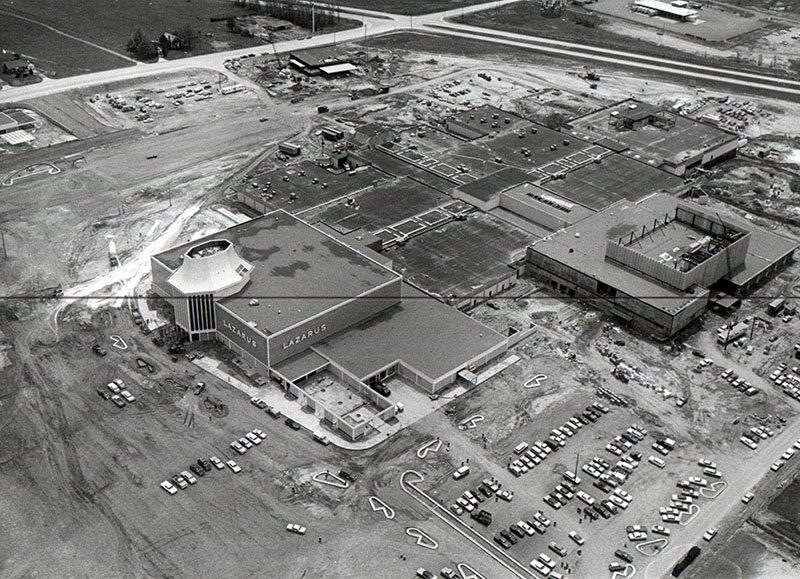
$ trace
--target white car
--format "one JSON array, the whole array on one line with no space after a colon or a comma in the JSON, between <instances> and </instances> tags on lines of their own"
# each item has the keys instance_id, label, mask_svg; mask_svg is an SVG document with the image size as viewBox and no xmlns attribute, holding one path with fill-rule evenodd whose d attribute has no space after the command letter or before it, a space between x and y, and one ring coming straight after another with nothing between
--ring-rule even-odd
<instances>
[{"instance_id":1,"label":"white car","mask_svg":"<svg viewBox=\"0 0 800 579\"><path fill-rule=\"evenodd\" d=\"M583 538L577 533L573 531L570 531L568 535L576 544L580 546L584 544L585 542Z\"/></svg>"},{"instance_id":2,"label":"white car","mask_svg":"<svg viewBox=\"0 0 800 579\"><path fill-rule=\"evenodd\" d=\"M162 488L171 495L177 494L178 490L173 484L168 481L164 481L160 483L161 488Z\"/></svg>"},{"instance_id":3,"label":"white car","mask_svg":"<svg viewBox=\"0 0 800 579\"><path fill-rule=\"evenodd\" d=\"M749 448L753 450L757 450L758 446L756 443L755 443L750 439L746 437L742 436L740 439L740 442Z\"/></svg>"},{"instance_id":4,"label":"white car","mask_svg":"<svg viewBox=\"0 0 800 579\"><path fill-rule=\"evenodd\" d=\"M781 460L779 460L774 463L770 467L772 471L776 472L782 468L785 463L785 461Z\"/></svg>"},{"instance_id":5,"label":"white car","mask_svg":"<svg viewBox=\"0 0 800 579\"><path fill-rule=\"evenodd\" d=\"M241 437L243 438L238 439L238 441L245 449L249 449L253 446L252 442L245 437Z\"/></svg>"},{"instance_id":6,"label":"white car","mask_svg":"<svg viewBox=\"0 0 800 579\"><path fill-rule=\"evenodd\" d=\"M661 459L657 457L653 456L648 457L648 462L658 467L663 469L665 465L665 462Z\"/></svg>"},{"instance_id":7,"label":"white car","mask_svg":"<svg viewBox=\"0 0 800 579\"><path fill-rule=\"evenodd\" d=\"M259 436L252 432L250 432L246 434L246 438L251 441L254 445L259 445L261 444L261 440Z\"/></svg>"},{"instance_id":8,"label":"white car","mask_svg":"<svg viewBox=\"0 0 800 579\"><path fill-rule=\"evenodd\" d=\"M219 470L223 470L225 467L223 463L219 458L215 456L211 456L210 458L210 462Z\"/></svg>"},{"instance_id":9,"label":"white car","mask_svg":"<svg viewBox=\"0 0 800 579\"><path fill-rule=\"evenodd\" d=\"M549 576L550 568L546 566L538 560L533 560L530 562L530 566L545 577Z\"/></svg>"},{"instance_id":10,"label":"white car","mask_svg":"<svg viewBox=\"0 0 800 579\"><path fill-rule=\"evenodd\" d=\"M709 528L703 536L703 539L708 542L709 542L716 536L717 532L718 532L716 528L712 527L713 528Z\"/></svg>"},{"instance_id":11,"label":"white car","mask_svg":"<svg viewBox=\"0 0 800 579\"><path fill-rule=\"evenodd\" d=\"M189 471L184 470L179 474L190 484L196 484L197 480Z\"/></svg>"},{"instance_id":12,"label":"white car","mask_svg":"<svg viewBox=\"0 0 800 579\"><path fill-rule=\"evenodd\" d=\"M754 493L752 492L748 492L741 498L742 503L746 504L750 502L754 497Z\"/></svg>"},{"instance_id":13,"label":"white car","mask_svg":"<svg viewBox=\"0 0 800 579\"><path fill-rule=\"evenodd\" d=\"M716 469L716 464L713 462L709 460L705 459L699 459L698 461L698 465L703 467L705 468Z\"/></svg>"},{"instance_id":14,"label":"white car","mask_svg":"<svg viewBox=\"0 0 800 579\"><path fill-rule=\"evenodd\" d=\"M112 381L121 389L125 388L124 387L124 382L120 379L117 378Z\"/></svg>"},{"instance_id":15,"label":"white car","mask_svg":"<svg viewBox=\"0 0 800 579\"><path fill-rule=\"evenodd\" d=\"M233 441L230 445L235 451L241 455L245 453L246 452L246 448L241 445L238 441Z\"/></svg>"},{"instance_id":16,"label":"white car","mask_svg":"<svg viewBox=\"0 0 800 579\"><path fill-rule=\"evenodd\" d=\"M630 502L632 501L632 496L628 493L620 488L617 488L612 492L617 495L625 501Z\"/></svg>"},{"instance_id":17,"label":"white car","mask_svg":"<svg viewBox=\"0 0 800 579\"><path fill-rule=\"evenodd\" d=\"M521 520L516 523L527 535L532 536L535 534L535 530L523 520Z\"/></svg>"},{"instance_id":18,"label":"white car","mask_svg":"<svg viewBox=\"0 0 800 579\"><path fill-rule=\"evenodd\" d=\"M513 498L513 492L504 489L504 490L497 491L496 496L506 501L506 502L510 502Z\"/></svg>"},{"instance_id":19,"label":"white car","mask_svg":"<svg viewBox=\"0 0 800 579\"><path fill-rule=\"evenodd\" d=\"M120 392L120 388L113 382L111 382L107 384L108 389L113 393L115 394L119 394Z\"/></svg>"},{"instance_id":20,"label":"white car","mask_svg":"<svg viewBox=\"0 0 800 579\"><path fill-rule=\"evenodd\" d=\"M266 435L264 431L260 429L253 429L252 432L258 436L263 440L264 439L266 439Z\"/></svg>"},{"instance_id":21,"label":"white car","mask_svg":"<svg viewBox=\"0 0 800 579\"><path fill-rule=\"evenodd\" d=\"M237 473L241 472L241 468L236 462L232 460L228 460L226 463L229 468L235 473Z\"/></svg>"},{"instance_id":22,"label":"white car","mask_svg":"<svg viewBox=\"0 0 800 579\"><path fill-rule=\"evenodd\" d=\"M785 451L781 457L783 460L787 461L792 458L795 453L794 449L790 448Z\"/></svg>"},{"instance_id":23,"label":"white car","mask_svg":"<svg viewBox=\"0 0 800 579\"><path fill-rule=\"evenodd\" d=\"M121 390L120 395L129 403L133 403L136 399L130 392L126 390Z\"/></svg>"},{"instance_id":24,"label":"white car","mask_svg":"<svg viewBox=\"0 0 800 579\"><path fill-rule=\"evenodd\" d=\"M550 569L553 569L555 566L555 561L546 554L541 552L538 558L538 559Z\"/></svg>"},{"instance_id":25,"label":"white car","mask_svg":"<svg viewBox=\"0 0 800 579\"><path fill-rule=\"evenodd\" d=\"M658 534L666 536L670 536L670 530L661 525L654 525L652 528L652 532Z\"/></svg>"},{"instance_id":26,"label":"white car","mask_svg":"<svg viewBox=\"0 0 800 579\"><path fill-rule=\"evenodd\" d=\"M289 523L286 528L288 532L291 532L296 534L303 535L306 533L306 528L298 524L295 524Z\"/></svg>"}]
</instances>

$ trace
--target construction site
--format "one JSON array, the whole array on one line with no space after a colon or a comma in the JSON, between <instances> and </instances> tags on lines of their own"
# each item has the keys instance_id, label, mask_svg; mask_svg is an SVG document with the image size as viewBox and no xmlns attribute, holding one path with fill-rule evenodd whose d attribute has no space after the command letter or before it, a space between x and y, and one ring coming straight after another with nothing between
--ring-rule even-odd
<instances>
[{"instance_id":1,"label":"construction site","mask_svg":"<svg viewBox=\"0 0 800 579\"><path fill-rule=\"evenodd\" d=\"M4 427L0 460L7 539L0 548L0 569L10 577L104 576L428 577L499 578L669 576L691 545L702 549L681 577L793 577L794 514L798 404L796 376L797 212L797 104L770 96L691 86L678 79L455 37L405 32L318 46L300 39L267 39L259 46L149 74L145 65L52 92L44 82L25 100L1 92L0 145L0 289L0 421ZM565 17L566 3L550 0L532 7L553 23ZM116 546L99 557L97 544Z\"/></svg>"}]
</instances>

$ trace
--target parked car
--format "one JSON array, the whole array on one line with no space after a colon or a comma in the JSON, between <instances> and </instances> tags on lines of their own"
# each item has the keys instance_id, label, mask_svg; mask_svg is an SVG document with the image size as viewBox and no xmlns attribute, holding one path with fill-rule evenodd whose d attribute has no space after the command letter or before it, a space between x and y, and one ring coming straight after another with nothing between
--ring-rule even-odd
<instances>
[{"instance_id":1,"label":"parked car","mask_svg":"<svg viewBox=\"0 0 800 579\"><path fill-rule=\"evenodd\" d=\"M175 495L178 491L179 490L168 481L163 481L160 485L163 489L171 495Z\"/></svg>"},{"instance_id":2,"label":"parked car","mask_svg":"<svg viewBox=\"0 0 800 579\"><path fill-rule=\"evenodd\" d=\"M288 417L285 421L285 424L291 428L297 431L301 429L301 425L292 419Z\"/></svg>"},{"instance_id":3,"label":"parked car","mask_svg":"<svg viewBox=\"0 0 800 579\"><path fill-rule=\"evenodd\" d=\"M218 457L214 456L213 456L209 458L211 462L218 470L224 470L224 464Z\"/></svg>"},{"instance_id":4,"label":"parked car","mask_svg":"<svg viewBox=\"0 0 800 579\"><path fill-rule=\"evenodd\" d=\"M240 455L245 453L247 449L243 447L238 441L233 441L235 442L230 443L230 445L236 452L240 454Z\"/></svg>"},{"instance_id":5,"label":"parked car","mask_svg":"<svg viewBox=\"0 0 800 579\"><path fill-rule=\"evenodd\" d=\"M127 390L121 390L120 395L129 403L135 402L136 398Z\"/></svg>"},{"instance_id":6,"label":"parked car","mask_svg":"<svg viewBox=\"0 0 800 579\"><path fill-rule=\"evenodd\" d=\"M236 462L232 460L228 460L226 463L229 468L235 473L237 473L241 472L241 468Z\"/></svg>"},{"instance_id":7,"label":"parked car","mask_svg":"<svg viewBox=\"0 0 800 579\"><path fill-rule=\"evenodd\" d=\"M121 408L125 406L125 402L124 401L119 395L115 394L111 396L111 400L115 403L114 404Z\"/></svg>"},{"instance_id":8,"label":"parked car","mask_svg":"<svg viewBox=\"0 0 800 579\"><path fill-rule=\"evenodd\" d=\"M295 534L304 535L306 532L306 528L298 524L289 523L286 528L288 532L295 533Z\"/></svg>"}]
</instances>

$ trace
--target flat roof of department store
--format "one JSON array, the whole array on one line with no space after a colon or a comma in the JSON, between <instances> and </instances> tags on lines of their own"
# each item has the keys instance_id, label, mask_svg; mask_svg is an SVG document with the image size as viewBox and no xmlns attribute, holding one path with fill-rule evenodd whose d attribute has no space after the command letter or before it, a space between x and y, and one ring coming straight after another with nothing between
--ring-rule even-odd
<instances>
[{"instance_id":1,"label":"flat roof of department store","mask_svg":"<svg viewBox=\"0 0 800 579\"><path fill-rule=\"evenodd\" d=\"M503 343L506 338L456 309L440 302L408 284L403 284L403 302L369 319L314 345L315 349L362 379L372 375L400 360L433 380L437 379L473 360Z\"/></svg>"},{"instance_id":2,"label":"flat roof of department store","mask_svg":"<svg viewBox=\"0 0 800 579\"><path fill-rule=\"evenodd\" d=\"M267 334L275 333L400 277L367 257L284 211L278 210L222 231L192 241L159 254L154 257L173 270L181 265L181 257L190 247L212 239L224 239L230 241L239 255L254 265L249 282L244 289L234 296L220 300L220 304L244 320L256 322L259 330ZM252 298L258 299L258 306L248 305Z\"/></svg>"}]
</instances>

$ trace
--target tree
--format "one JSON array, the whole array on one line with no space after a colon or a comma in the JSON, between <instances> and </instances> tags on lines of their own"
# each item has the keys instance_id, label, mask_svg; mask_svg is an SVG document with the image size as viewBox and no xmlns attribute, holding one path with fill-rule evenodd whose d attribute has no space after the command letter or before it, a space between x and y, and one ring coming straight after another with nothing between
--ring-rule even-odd
<instances>
[{"instance_id":1,"label":"tree","mask_svg":"<svg viewBox=\"0 0 800 579\"><path fill-rule=\"evenodd\" d=\"M197 31L190 26L187 25L178 30L177 35L181 40L182 48L186 50L191 50L195 41L198 37Z\"/></svg>"},{"instance_id":2,"label":"tree","mask_svg":"<svg viewBox=\"0 0 800 579\"><path fill-rule=\"evenodd\" d=\"M145 39L137 46L135 54L137 58L144 61L158 59L158 50L156 47L154 42Z\"/></svg>"},{"instance_id":3,"label":"tree","mask_svg":"<svg viewBox=\"0 0 800 579\"><path fill-rule=\"evenodd\" d=\"M141 28L137 28L137 29L129 40L126 46L126 50L130 53L135 55L139 45L144 41L144 36L142 32Z\"/></svg>"},{"instance_id":4,"label":"tree","mask_svg":"<svg viewBox=\"0 0 800 579\"><path fill-rule=\"evenodd\" d=\"M153 42L145 38L141 28L138 27L126 45L126 50L135 57L143 61L156 59L158 56L158 51Z\"/></svg>"}]
</instances>

